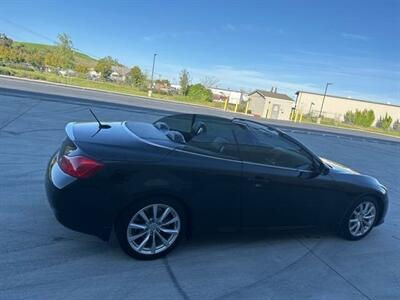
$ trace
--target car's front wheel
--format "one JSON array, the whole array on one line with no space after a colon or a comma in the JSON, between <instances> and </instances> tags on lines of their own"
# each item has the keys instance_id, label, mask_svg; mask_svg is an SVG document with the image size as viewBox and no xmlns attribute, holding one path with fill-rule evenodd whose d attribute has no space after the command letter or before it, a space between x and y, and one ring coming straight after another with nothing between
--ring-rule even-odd
<instances>
[{"instance_id":1,"label":"car's front wheel","mask_svg":"<svg viewBox=\"0 0 400 300\"><path fill-rule=\"evenodd\" d=\"M173 200L158 199L158 200L145 201L134 205L124 213L122 217L116 224L116 235L123 250L129 255L138 259L149 260L158 258L166 255L174 249L184 234L186 223L184 210L180 204Z\"/></svg>"},{"instance_id":2,"label":"car's front wheel","mask_svg":"<svg viewBox=\"0 0 400 300\"><path fill-rule=\"evenodd\" d=\"M354 204L352 206L346 214L342 222L340 232L341 236L349 240L357 240L361 239L367 235L372 229L375 224L376 219L378 214L378 206L376 201L372 198L367 197L362 199L361 199Z\"/></svg>"}]
</instances>

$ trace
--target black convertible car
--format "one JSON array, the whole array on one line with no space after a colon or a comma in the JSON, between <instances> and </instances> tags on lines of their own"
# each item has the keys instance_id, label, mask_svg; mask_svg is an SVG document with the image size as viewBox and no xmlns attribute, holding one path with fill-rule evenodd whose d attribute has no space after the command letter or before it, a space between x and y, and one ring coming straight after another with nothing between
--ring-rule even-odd
<instances>
[{"instance_id":1,"label":"black convertible car","mask_svg":"<svg viewBox=\"0 0 400 300\"><path fill-rule=\"evenodd\" d=\"M58 220L68 228L108 239L113 229L122 248L127 254L140 259L152 259L165 255L172 250L186 233L221 228L303 226L320 226L336 230L346 239L357 240L367 235L373 227L383 222L388 206L387 189L374 178L360 174L339 164L318 157L292 137L270 126L245 119L228 119L205 115L187 114L179 114L164 117L152 124L139 122L87 123L69 123L66 127L67 136L58 151L50 160L46 177L46 184L48 199Z\"/></svg>"}]
</instances>

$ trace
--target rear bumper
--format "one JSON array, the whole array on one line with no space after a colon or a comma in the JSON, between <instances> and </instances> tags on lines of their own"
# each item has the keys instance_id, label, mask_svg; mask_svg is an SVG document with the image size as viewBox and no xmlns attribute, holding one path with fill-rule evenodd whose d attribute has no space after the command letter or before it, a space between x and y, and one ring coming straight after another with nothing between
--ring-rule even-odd
<instances>
[{"instance_id":1,"label":"rear bumper","mask_svg":"<svg viewBox=\"0 0 400 300\"><path fill-rule=\"evenodd\" d=\"M50 161L47 169L45 181L46 190L48 201L56 218L61 224L70 229L80 232L97 236L104 240L108 240L112 226L112 221L103 204L107 203L106 194L94 186L90 186L86 181L82 182L71 177L63 172L59 167L54 156Z\"/></svg>"}]
</instances>

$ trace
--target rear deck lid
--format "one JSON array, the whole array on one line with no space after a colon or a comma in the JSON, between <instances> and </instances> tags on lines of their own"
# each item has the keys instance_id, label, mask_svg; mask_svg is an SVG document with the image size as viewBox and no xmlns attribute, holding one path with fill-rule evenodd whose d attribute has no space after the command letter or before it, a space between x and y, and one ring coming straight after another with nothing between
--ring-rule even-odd
<instances>
[{"instance_id":1,"label":"rear deck lid","mask_svg":"<svg viewBox=\"0 0 400 300\"><path fill-rule=\"evenodd\" d=\"M69 123L66 127L66 132L69 138L84 152L99 159L108 160L122 160L145 161L152 161L161 159L174 149L174 144L161 132L151 124L139 122L129 122L138 124L134 124L135 131L133 131L126 126L126 122L111 122L106 124L111 126L109 128L98 130L98 123L94 122L88 123Z\"/></svg>"}]
</instances>

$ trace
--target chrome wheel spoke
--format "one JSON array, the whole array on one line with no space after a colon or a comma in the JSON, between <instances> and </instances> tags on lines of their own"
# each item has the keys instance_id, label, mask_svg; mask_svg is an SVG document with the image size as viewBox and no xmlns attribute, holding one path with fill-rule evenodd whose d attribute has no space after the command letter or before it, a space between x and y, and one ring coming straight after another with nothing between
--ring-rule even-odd
<instances>
[{"instance_id":1,"label":"chrome wheel spoke","mask_svg":"<svg viewBox=\"0 0 400 300\"><path fill-rule=\"evenodd\" d=\"M140 233L132 236L129 238L129 241L134 241L148 233L148 231L144 231Z\"/></svg>"},{"instance_id":2,"label":"chrome wheel spoke","mask_svg":"<svg viewBox=\"0 0 400 300\"><path fill-rule=\"evenodd\" d=\"M178 234L179 231L174 229L168 229L161 227L160 226L159 230L165 233L170 234Z\"/></svg>"},{"instance_id":3,"label":"chrome wheel spoke","mask_svg":"<svg viewBox=\"0 0 400 300\"><path fill-rule=\"evenodd\" d=\"M357 223L356 230L355 228L355 233L358 234L360 229L360 223Z\"/></svg>"},{"instance_id":4,"label":"chrome wheel spoke","mask_svg":"<svg viewBox=\"0 0 400 300\"><path fill-rule=\"evenodd\" d=\"M370 214L374 211L374 207L372 206L370 206L366 212L365 215L369 215Z\"/></svg>"},{"instance_id":5,"label":"chrome wheel spoke","mask_svg":"<svg viewBox=\"0 0 400 300\"><path fill-rule=\"evenodd\" d=\"M147 224L149 222L149 220L144 210L141 210L139 214L140 214L140 215Z\"/></svg>"},{"instance_id":6,"label":"chrome wheel spoke","mask_svg":"<svg viewBox=\"0 0 400 300\"><path fill-rule=\"evenodd\" d=\"M131 223L127 226L129 226L129 228L135 229L146 230L146 226L141 224Z\"/></svg>"},{"instance_id":7,"label":"chrome wheel spoke","mask_svg":"<svg viewBox=\"0 0 400 300\"><path fill-rule=\"evenodd\" d=\"M155 232L153 232L152 235L152 240L151 253L153 254L155 253L156 245Z\"/></svg>"},{"instance_id":8,"label":"chrome wheel spoke","mask_svg":"<svg viewBox=\"0 0 400 300\"><path fill-rule=\"evenodd\" d=\"M156 233L160 239L162 241L163 245L168 247L169 246L169 242L158 232L156 232Z\"/></svg>"},{"instance_id":9,"label":"chrome wheel spoke","mask_svg":"<svg viewBox=\"0 0 400 300\"><path fill-rule=\"evenodd\" d=\"M138 249L137 247L138 251L140 251L148 241L150 238L150 233L148 233L144 240L142 242L138 247Z\"/></svg>"},{"instance_id":10,"label":"chrome wheel spoke","mask_svg":"<svg viewBox=\"0 0 400 300\"><path fill-rule=\"evenodd\" d=\"M175 217L170 220L166 222L161 224L160 226L166 226L176 222L180 220L179 219L178 217Z\"/></svg>"},{"instance_id":11,"label":"chrome wheel spoke","mask_svg":"<svg viewBox=\"0 0 400 300\"><path fill-rule=\"evenodd\" d=\"M354 223L354 224L350 226L350 230L353 231L355 231L353 230L357 227L357 223Z\"/></svg>"},{"instance_id":12,"label":"chrome wheel spoke","mask_svg":"<svg viewBox=\"0 0 400 300\"><path fill-rule=\"evenodd\" d=\"M157 215L158 205L156 204L154 204L152 208L153 208L153 221L156 222L157 220Z\"/></svg>"},{"instance_id":13,"label":"chrome wheel spoke","mask_svg":"<svg viewBox=\"0 0 400 300\"><path fill-rule=\"evenodd\" d=\"M168 206L163 213L159 220L160 222L164 222L162 221L164 220L171 210Z\"/></svg>"},{"instance_id":14,"label":"chrome wheel spoke","mask_svg":"<svg viewBox=\"0 0 400 300\"><path fill-rule=\"evenodd\" d=\"M360 222L360 228L359 233L361 233L361 234L365 232L365 230L364 232L365 228L363 222Z\"/></svg>"}]
</instances>

